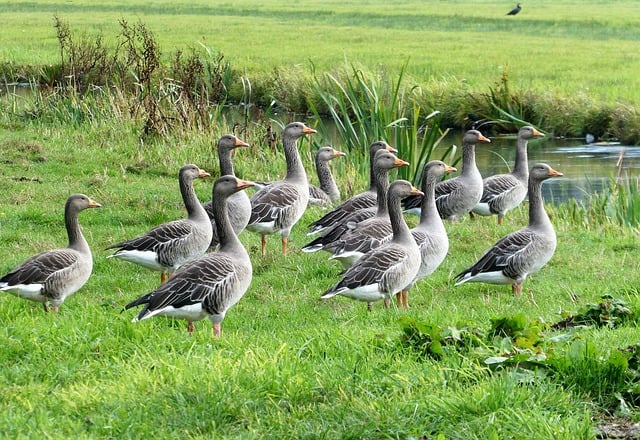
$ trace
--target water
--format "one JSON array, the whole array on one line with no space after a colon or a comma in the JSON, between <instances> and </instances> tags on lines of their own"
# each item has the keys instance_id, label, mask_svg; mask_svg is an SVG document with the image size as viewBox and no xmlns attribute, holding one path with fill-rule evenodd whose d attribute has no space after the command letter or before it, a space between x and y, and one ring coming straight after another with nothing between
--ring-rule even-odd
<instances>
[{"instance_id":1,"label":"water","mask_svg":"<svg viewBox=\"0 0 640 440\"><path fill-rule=\"evenodd\" d=\"M576 139L553 139L545 138L530 141L528 147L529 166L537 162L545 162L558 171L563 173L564 177L547 180L543 185L543 196L546 201L558 204L573 198L580 201L589 195L607 188L619 171L621 178L627 179L640 177L640 146L625 146L615 142L586 144L584 140ZM514 164L516 137L493 137L490 144L479 144L476 148L476 160L481 174L486 177L493 174L509 172ZM460 145L462 135L458 134L453 144ZM622 152L623 156L620 170L618 164Z\"/></svg>"}]
</instances>

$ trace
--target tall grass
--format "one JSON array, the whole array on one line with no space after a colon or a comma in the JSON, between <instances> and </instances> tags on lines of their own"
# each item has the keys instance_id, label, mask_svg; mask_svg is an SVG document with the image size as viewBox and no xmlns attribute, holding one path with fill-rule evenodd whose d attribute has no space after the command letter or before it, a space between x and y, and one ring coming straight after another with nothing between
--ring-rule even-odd
<instances>
[{"instance_id":1,"label":"tall grass","mask_svg":"<svg viewBox=\"0 0 640 440\"><path fill-rule=\"evenodd\" d=\"M428 161L437 157L444 160L451 159L452 147L436 152L438 146L449 130L442 130L439 124L439 111L422 116L420 104L422 90L415 86L408 89L404 79L404 68L394 79L384 71L377 75L369 75L352 65L340 78L328 73L315 79L314 94L321 99L321 103L317 105L310 101L310 108L317 121L320 132L326 135L329 131L326 120L331 121L336 136L343 141L348 151L358 151L361 155L368 151L368 147L371 142L378 139L384 139L399 150L399 156L410 163L410 167L403 167L398 170L398 177L418 184L424 164Z\"/></svg>"},{"instance_id":2,"label":"tall grass","mask_svg":"<svg viewBox=\"0 0 640 440\"><path fill-rule=\"evenodd\" d=\"M78 10L54 7L46 1L0 11L6 24L0 32L5 49L0 48L0 75L7 81L32 81L45 84L67 84L82 90L106 86L108 76L121 89L152 79L142 71L160 62L154 79L136 92L139 102L133 110L145 112L144 134L166 134L166 129L180 129L180 124L208 125L207 105L246 103L246 84L251 84L252 104L264 110L276 103L280 110L307 114L310 102L320 103L321 99L312 93L315 71L328 72L338 77L345 58L368 74L385 70L393 77L402 70L406 89L417 87L424 91L421 114L441 111L444 128L469 129L468 115L473 112L495 122L496 131L526 122L557 136L583 136L589 132L600 138L615 138L630 144L640 143L640 124L634 92L638 76L634 74L637 62L633 42L637 32L629 18L633 3L627 1L605 6L600 2L591 2L574 9L572 1L544 2L535 8L527 8L520 16L505 18L499 3L486 1L481 8L466 2L427 4L411 2L391 6L378 1L361 4L327 5L309 0L296 5L308 11L303 21L296 21L296 32L305 33L300 42L286 38L292 30L286 19L299 19L299 11L284 2L272 2L259 6L242 2L215 8L198 0L169 5L165 0L153 5L98 6L84 3ZM30 22L27 41L20 23ZM139 57L142 48L155 57ZM262 29L269 29L270 38L264 38ZM144 11L144 24L139 21L140 11ZM171 105L175 113L165 114ZM472 46L459 41L475 41ZM556 44L559 37L567 44Z\"/></svg>"}]
</instances>

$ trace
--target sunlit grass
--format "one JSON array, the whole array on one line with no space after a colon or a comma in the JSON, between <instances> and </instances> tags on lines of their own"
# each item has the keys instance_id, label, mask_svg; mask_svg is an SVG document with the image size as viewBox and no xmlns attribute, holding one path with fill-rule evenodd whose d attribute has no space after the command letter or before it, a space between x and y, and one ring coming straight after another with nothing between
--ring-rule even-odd
<instances>
[{"instance_id":1,"label":"sunlit grass","mask_svg":"<svg viewBox=\"0 0 640 440\"><path fill-rule=\"evenodd\" d=\"M194 337L187 336L184 323L157 318L131 324L132 312L121 310L128 301L157 287L158 275L128 263L107 258L106 245L145 231L158 223L184 216L175 174L180 163L187 160L214 170L217 162L208 137L201 135L143 145L127 124L113 123L97 125L84 124L80 130L55 124L24 125L17 131L0 133L0 149L6 158L0 188L6 196L0 204L0 239L4 272L36 251L64 245L66 238L62 224L62 205L69 192L85 192L103 204L101 209L81 213L80 220L95 257L94 274L85 287L66 301L57 317L43 313L41 306L8 295L0 298L2 386L0 433L13 438L45 433L52 437L147 437L154 436L282 438L287 437L432 437L457 438L517 437L523 433L558 438L589 437L602 409L612 401L598 390L618 389L620 382L612 381L607 389L597 386L610 367L591 358L573 363L562 380L540 375L525 386L517 370L490 371L475 352L450 353L440 361L424 359L400 343L402 316L445 327L468 324L486 331L492 318L522 314L529 319L551 323L598 300L605 290L627 301L632 309L639 310L640 302L628 289L638 283L638 239L633 231L608 221L591 223L587 230L566 216L564 209L548 207L558 233L559 247L550 264L526 282L522 298L513 297L508 286L466 285L453 289L450 277L475 260L496 239L526 222L526 206L513 212L502 227L483 219L447 224L451 245L450 254L439 270L412 290L410 311L384 310L379 304L369 313L364 305L342 298L324 302L318 296L339 277L341 269L320 254L308 255L298 250L307 241L305 225L320 216L323 210L312 208L292 232L289 257L280 256L278 239L269 239L268 256L260 257L260 237L246 232L241 236L254 264L254 280L244 299L229 312L223 324L223 337L215 340L209 323L199 322ZM262 142L262 133L257 127L244 138L253 146L235 155L238 173L247 179L283 173L282 155L274 155ZM635 342L631 327L582 331L578 333L602 358ZM366 179L349 165L337 179L349 194L366 187ZM196 182L196 190L201 201L210 198L210 182ZM306 165L311 166L309 141L300 145ZM567 347L557 344L548 354L561 357ZM9 153L21 146L28 154Z\"/></svg>"},{"instance_id":2,"label":"sunlit grass","mask_svg":"<svg viewBox=\"0 0 640 440\"><path fill-rule=\"evenodd\" d=\"M331 3L308 0L291 5L285 2L270 2L263 4L247 1L213 5L207 2L155 2L151 5L122 2L62 4L58 2L43 1L0 7L0 14L5 24L0 32L4 44L0 51L0 61L36 65L57 63L59 54L53 23L53 14L70 23L72 31L104 35L106 43L114 44L120 18L133 23L142 21L155 33L166 54L202 43L225 54L234 66L250 75L288 66L315 64L319 69L330 70L347 59L375 71L381 64L395 70L406 64L408 75L422 81L431 77L442 78L453 76L481 89L493 83L506 65L510 66L515 86L540 91L549 89L570 94L585 92L607 102L639 102L636 72L640 56L635 49L639 35L634 20L635 3L631 1L608 3L598 2L544 1L524 6L523 12L515 17L506 17L504 2L403 2ZM304 34L304 38L289 37Z\"/></svg>"}]
</instances>

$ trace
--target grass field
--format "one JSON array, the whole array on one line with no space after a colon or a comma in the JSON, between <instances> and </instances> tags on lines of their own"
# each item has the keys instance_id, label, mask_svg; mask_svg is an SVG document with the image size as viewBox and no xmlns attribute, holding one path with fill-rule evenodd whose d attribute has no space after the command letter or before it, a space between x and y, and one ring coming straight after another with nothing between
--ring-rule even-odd
<instances>
[{"instance_id":1,"label":"grass field","mask_svg":"<svg viewBox=\"0 0 640 440\"><path fill-rule=\"evenodd\" d=\"M552 439L593 439L616 426L629 435L640 418L638 325L639 239L637 227L622 226L609 214L614 205L548 207L559 238L555 256L543 270L526 281L522 297L513 297L509 287L469 284L454 288L451 277L475 261L495 240L527 223L526 205L509 214L500 227L493 218L447 224L451 247L443 266L411 292L409 311L366 306L340 297L321 302L320 294L338 280L340 268L320 254L304 254L299 250L307 241L305 226L323 213L311 208L292 232L289 257L280 256L278 237L270 237L267 257L260 257L260 238L246 231L241 237L252 258L254 279L245 297L226 315L220 340L214 338L209 322L200 322L191 338L183 323L157 318L131 324L135 311L122 311L123 305L158 286L159 274L110 258L104 247L185 215L178 191L177 170L186 163L195 163L218 176L217 158L211 145L232 127L216 120L201 131L182 129L165 136L140 136L140 121L75 96L57 101L38 118L47 101L3 100L0 119L0 275L36 252L65 245L62 208L69 193L83 192L104 205L81 213L79 221L94 253L94 272L88 283L61 306L59 315L45 314L41 306L7 295L0 296L0 438L165 438ZM270 1L256 5L242 0L231 3L157 1L147 5L128 2L75 3L35 2L0 4L0 61L37 64L58 62L52 14L57 14L77 30L116 36L120 19L148 23L167 52L199 42L224 52L233 64L254 71L313 63L322 71L347 60L394 70L409 60L409 74L419 78L463 79L484 89L494 83L507 63L515 85L575 93L587 90L599 99L638 102L636 2L524 2L521 15L504 17L512 2L297 2ZM256 121L240 136L252 145L235 156L236 173L244 179L269 180L282 176L285 168L282 152L274 152L264 143L264 121ZM356 151L334 165L344 197L365 188L364 158ZM320 138L300 144L305 164L310 171L312 150L328 140ZM195 182L196 191L203 202L211 196L212 180ZM571 316L589 316L581 325L552 327ZM290 32L304 33L305 38L291 39Z\"/></svg>"},{"instance_id":2,"label":"grass field","mask_svg":"<svg viewBox=\"0 0 640 440\"><path fill-rule=\"evenodd\" d=\"M431 80L464 81L474 90L484 90L498 80L503 70L508 67L514 85L518 88L570 94L584 93L598 100L637 104L640 100L640 86L636 73L640 64L637 46L640 34L635 22L637 4L633 1L608 2L596 1L542 1L524 5L521 13L513 18L504 15L513 5L507 1L402 2L398 1L334 2L301 1L292 6L289 2L273 1L258 3L244 0L219 4L198 0L186 2L161 0L150 4L130 2L72 2L40 1L0 5L0 16L4 24L0 32L0 62L40 65L59 62L59 49L53 24L54 14L69 24L72 31L92 37L99 35L112 44L119 33L119 20L145 23L156 36L165 55L202 44L223 53L236 69L245 70L249 77L280 67L302 66L306 71L312 63L321 71L332 70L348 61L375 70L382 66L392 71L408 63L407 73L422 82Z\"/></svg>"},{"instance_id":3,"label":"grass field","mask_svg":"<svg viewBox=\"0 0 640 440\"><path fill-rule=\"evenodd\" d=\"M268 256L260 258L259 237L246 232L242 237L254 264L254 282L243 300L226 315L222 339L214 340L210 324L199 322L193 338L188 336L182 323L159 318L132 324L133 311L121 312L124 304L158 285L159 275L123 262L106 259L105 245L143 232L161 222L183 216L175 175L182 162L193 161L216 174L216 161L207 137L192 137L179 144L157 142L140 148L134 131L117 124L74 128L53 125L11 126L5 123L0 134L0 149L4 158L0 183L0 249L2 273L35 252L65 244L61 207L70 192L84 192L103 204L103 208L82 212L80 221L94 252L94 274L86 286L63 305L58 316L44 314L41 306L9 296L0 299L1 374L0 433L6 438L145 438L150 437L227 438L595 438L595 426L612 421L629 424L638 417L627 381L619 383L605 360L638 341L635 321L616 327L584 327L566 331L549 329L549 325L599 302L606 292L638 311L640 301L632 289L638 285L638 239L633 230L611 225L572 224L563 210L551 209L559 240L558 251L549 265L526 282L523 297L512 297L509 288L479 285L452 287L451 276L474 261L494 240L526 222L525 207L509 215L501 228L490 218L447 225L451 242L450 255L440 269L411 293L412 308L407 312L377 306L369 313L364 305L340 297L323 303L318 296L338 279L340 270L323 255L302 254L299 249L306 241L304 226L320 215L320 210L310 210L293 233L289 257L279 255L279 239L270 239ZM425 357L419 346L406 345L400 320L405 317L446 329L467 327L486 334L493 318L526 316L528 333L541 328L536 351L571 366L536 369L518 368L490 369L484 359L515 351L508 338L488 339L480 346L447 350L441 359ZM237 171L244 178L259 178L284 168L282 159L254 149L236 155ZM195 186L201 200L208 200L212 183L199 181ZM364 186L365 179L359 175L354 191ZM309 142L301 147L307 158ZM615 396L628 402L622 408ZM339 182L346 189L346 175Z\"/></svg>"}]
</instances>

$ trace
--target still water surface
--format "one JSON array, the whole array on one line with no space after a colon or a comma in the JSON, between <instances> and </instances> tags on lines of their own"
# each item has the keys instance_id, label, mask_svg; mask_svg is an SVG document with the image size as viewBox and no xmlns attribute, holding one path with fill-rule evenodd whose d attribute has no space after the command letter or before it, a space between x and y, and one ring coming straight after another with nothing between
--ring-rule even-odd
<instances>
[{"instance_id":1,"label":"still water surface","mask_svg":"<svg viewBox=\"0 0 640 440\"><path fill-rule=\"evenodd\" d=\"M608 187L619 171L621 178L638 180L640 173L640 146L624 146L617 143L603 143L587 144L581 139L565 140L544 138L530 141L528 147L529 166L537 162L545 162L555 169L563 173L565 177L550 179L543 184L543 196L548 202L561 203L570 198L582 200L588 195ZM490 144L478 144L476 151L476 160L480 171L484 177L494 174L509 172L514 165L516 137L493 137ZM461 135L457 135L458 140L450 139L455 144L460 146ZM618 170L618 162L622 153L621 171Z\"/></svg>"}]
</instances>

